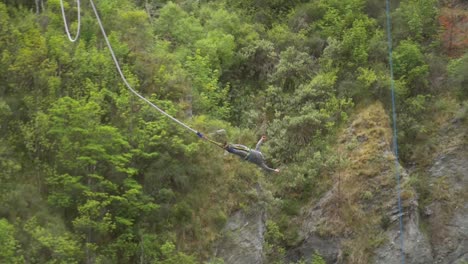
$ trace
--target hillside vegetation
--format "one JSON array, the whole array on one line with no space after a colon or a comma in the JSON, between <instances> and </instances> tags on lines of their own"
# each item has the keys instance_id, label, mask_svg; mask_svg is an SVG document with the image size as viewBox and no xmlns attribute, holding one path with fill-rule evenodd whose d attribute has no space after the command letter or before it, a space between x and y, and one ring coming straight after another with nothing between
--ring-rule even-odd
<instances>
[{"instance_id":1,"label":"hillside vegetation","mask_svg":"<svg viewBox=\"0 0 468 264\"><path fill-rule=\"evenodd\" d=\"M391 106L385 2L374 0L222 0L203 1L181 0L95 0L116 56L129 83L140 93L170 114L209 136L224 128L229 141L253 147L261 135L268 135L268 140L263 148L268 164L281 169L280 174L268 174L210 144L162 115L130 92L120 78L88 1L81 1L81 33L74 44L66 38L59 0L1 0L0 5L0 263L224 263L213 256L213 248L231 214L260 201L265 203L269 216L266 233L265 260L284 263L286 249L296 246L300 238L299 225L302 207L317 201L340 181L341 194L331 198L334 205L320 231L323 236L338 236L352 232L371 235L369 240L349 239L344 263L369 263L373 249L386 238L375 229L388 221L373 199L397 199L381 190L381 186L394 186L394 156L377 156L384 149L391 149ZM402 0L392 2L393 55L400 163L417 171L405 184L404 199L420 196L421 207L439 199L442 192L428 183L424 170L436 153L447 147L433 139L447 123L458 122L467 128L468 102L468 56L466 4L462 1ZM76 1L63 1L72 36L78 30ZM446 140L455 144L465 144L466 136L461 134L459 141ZM355 181L364 177L371 180L364 186ZM363 214L358 203L370 206ZM363 141L352 141L351 134ZM317 253L316 262L324 260Z\"/></svg>"}]
</instances>

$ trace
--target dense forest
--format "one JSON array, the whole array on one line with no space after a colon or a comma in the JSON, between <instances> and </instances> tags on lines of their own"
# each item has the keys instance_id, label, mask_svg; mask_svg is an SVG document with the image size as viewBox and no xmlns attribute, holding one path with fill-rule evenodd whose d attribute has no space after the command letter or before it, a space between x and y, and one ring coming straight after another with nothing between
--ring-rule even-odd
<instances>
[{"instance_id":1,"label":"dense forest","mask_svg":"<svg viewBox=\"0 0 468 264\"><path fill-rule=\"evenodd\" d=\"M129 91L118 73L89 1L82 1L79 15L75 1L64 1L66 18L73 38L80 29L76 43L67 39L59 0L1 0L0 5L0 263L225 263L213 253L213 247L232 213L249 208L254 203L263 202L268 214L264 247L265 263L283 263L286 250L297 245L297 232L289 223L309 201L317 199L332 187L343 163L339 150L339 134L356 111L377 101L381 102L391 120L391 88L385 0L95 0L96 6L125 77L136 90L166 112L207 135L216 135L216 130L225 129L227 141L253 146L262 134L268 137L263 150L269 165L281 168L281 173L266 173L210 144L161 114ZM438 146L433 137L444 122L455 119L466 125L468 117L468 5L466 1L430 0L391 0L393 63L400 161L403 166L426 166ZM360 258L355 257L359 249L349 246L343 263L369 263L375 240L367 242ZM426 205L434 198L421 172L409 182ZM326 263L317 251L313 263ZM371 199L376 194L364 192L364 198Z\"/></svg>"}]
</instances>

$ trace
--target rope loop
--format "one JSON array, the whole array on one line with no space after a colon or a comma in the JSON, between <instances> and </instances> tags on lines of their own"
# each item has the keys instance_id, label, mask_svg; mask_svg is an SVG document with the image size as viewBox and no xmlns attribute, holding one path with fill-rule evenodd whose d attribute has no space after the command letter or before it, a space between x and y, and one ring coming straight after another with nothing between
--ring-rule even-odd
<instances>
[{"instance_id":1,"label":"rope loop","mask_svg":"<svg viewBox=\"0 0 468 264\"><path fill-rule=\"evenodd\" d=\"M76 0L77 10L77 18L78 22L77 31L75 36L74 39L71 35L67 21L65 11L63 0L60 0L61 9L62 13L62 17L64 22L65 30L68 38L71 42L75 42L78 38L80 33L81 25L81 12L80 7L81 5L80 0Z\"/></svg>"}]
</instances>

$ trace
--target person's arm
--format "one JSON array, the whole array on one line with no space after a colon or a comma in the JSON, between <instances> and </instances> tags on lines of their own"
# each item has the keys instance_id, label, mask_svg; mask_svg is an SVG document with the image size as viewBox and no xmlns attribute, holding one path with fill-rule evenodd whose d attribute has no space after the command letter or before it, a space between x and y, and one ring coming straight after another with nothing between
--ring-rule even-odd
<instances>
[{"instance_id":1,"label":"person's arm","mask_svg":"<svg viewBox=\"0 0 468 264\"><path fill-rule=\"evenodd\" d=\"M258 142L257 142L255 150L260 151L260 148L262 144L266 139L266 136L262 136Z\"/></svg>"},{"instance_id":2,"label":"person's arm","mask_svg":"<svg viewBox=\"0 0 468 264\"><path fill-rule=\"evenodd\" d=\"M268 167L264 162L259 165L262 169L263 169L268 172L275 172L279 173L280 171L279 169L275 169Z\"/></svg>"}]
</instances>

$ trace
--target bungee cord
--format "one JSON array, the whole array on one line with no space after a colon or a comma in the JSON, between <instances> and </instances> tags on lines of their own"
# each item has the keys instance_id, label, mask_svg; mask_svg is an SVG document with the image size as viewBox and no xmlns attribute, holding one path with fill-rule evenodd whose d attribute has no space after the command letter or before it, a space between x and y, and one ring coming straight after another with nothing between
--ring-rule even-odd
<instances>
[{"instance_id":1,"label":"bungee cord","mask_svg":"<svg viewBox=\"0 0 468 264\"><path fill-rule=\"evenodd\" d=\"M397 119L396 110L395 87L393 67L392 44L392 35L390 7L390 1L386 0L386 21L388 45L389 66L390 70L390 81L392 110L393 132L393 146L395 158L395 165L397 185L397 198L399 218L400 244L401 263L404 264L405 262L404 247L404 238L403 217L401 195L401 176L399 163L398 146Z\"/></svg>"},{"instance_id":2,"label":"bungee cord","mask_svg":"<svg viewBox=\"0 0 468 264\"><path fill-rule=\"evenodd\" d=\"M126 86L131 92L157 110L162 114L166 116L175 122L192 132L198 135L200 133L167 113L157 106L140 94L134 89L132 87L127 80L122 70L114 52L110 42L106 33L102 22L99 15L96 7L93 1L94 0L90 0L91 5L106 43L108 48L110 52L114 63L117 69L122 80Z\"/></svg>"},{"instance_id":3,"label":"bungee cord","mask_svg":"<svg viewBox=\"0 0 468 264\"><path fill-rule=\"evenodd\" d=\"M71 35L66 17L64 5L63 0L60 0L60 1L62 16L64 23L65 30L68 38L71 42L74 42L79 38L81 26L81 9L80 11L81 5L80 0L76 0L77 10L77 31L75 36L74 39Z\"/></svg>"},{"instance_id":4,"label":"bungee cord","mask_svg":"<svg viewBox=\"0 0 468 264\"><path fill-rule=\"evenodd\" d=\"M207 140L219 146L219 143L211 140L207 138L201 133L167 113L156 105L143 96L134 89L130 84L124 74L110 42L95 4L94 4L93 0L89 0L94 13L99 25L101 31L111 55L112 59L119 74L123 82L128 89L128 90L162 114L164 115L181 126L194 133L199 137ZM74 38L71 36L66 17L64 5L63 0L60 0L61 7L63 20L64 21L65 29L68 38L71 42L75 42L78 39L81 27L81 12L80 8L81 4L80 0L76 0L77 5L78 19L77 24L78 22L77 32Z\"/></svg>"}]
</instances>

